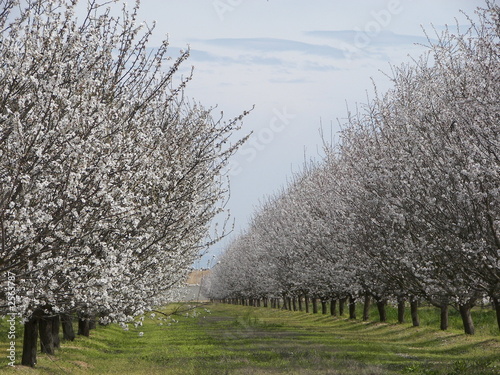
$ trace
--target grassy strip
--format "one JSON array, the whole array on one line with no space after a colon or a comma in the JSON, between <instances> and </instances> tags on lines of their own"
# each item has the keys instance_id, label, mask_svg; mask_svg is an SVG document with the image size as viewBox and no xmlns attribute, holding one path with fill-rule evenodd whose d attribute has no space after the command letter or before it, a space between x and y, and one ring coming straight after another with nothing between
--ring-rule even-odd
<instances>
[{"instance_id":1,"label":"grassy strip","mask_svg":"<svg viewBox=\"0 0 500 375\"><path fill-rule=\"evenodd\" d=\"M485 323L475 336L465 336L458 327L443 332L428 324L433 322L436 312L432 309L422 309L421 318L422 326L417 328L404 324L351 321L344 317L334 318L327 315L217 304L199 308L167 317L161 314L146 317L140 326L129 325L128 332L116 325L98 328L92 331L90 338L79 337L73 342L65 342L55 357L40 354L36 370L23 367L9 368L7 356L0 357L0 373L55 374L304 374L444 374L448 375L469 374L498 374L500 343L490 310L475 310L475 318ZM0 349L2 353L8 353L7 322L4 318L0 323ZM16 338L17 364L21 356L22 339ZM163 312L171 311L177 306L171 306ZM22 334L22 327L18 327L17 332ZM389 308L389 320L393 313Z\"/></svg>"}]
</instances>

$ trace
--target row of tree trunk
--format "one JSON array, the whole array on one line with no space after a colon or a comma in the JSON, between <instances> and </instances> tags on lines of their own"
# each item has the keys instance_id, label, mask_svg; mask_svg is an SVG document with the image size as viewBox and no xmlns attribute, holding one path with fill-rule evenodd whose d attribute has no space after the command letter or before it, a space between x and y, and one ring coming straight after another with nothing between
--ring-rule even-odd
<instances>
[{"instance_id":1,"label":"row of tree trunk","mask_svg":"<svg viewBox=\"0 0 500 375\"><path fill-rule=\"evenodd\" d=\"M24 333L23 348L21 364L25 366L34 367L37 361L37 353L38 339L40 339L40 352L51 355L55 354L55 350L60 348L60 327L62 327L62 338L66 341L73 341L75 338L75 333L73 327L73 317L68 314L47 314L38 309L24 325ZM89 336L91 329L95 328L95 320L88 317L80 316L78 319L78 335Z\"/></svg>"},{"instance_id":2,"label":"row of tree trunk","mask_svg":"<svg viewBox=\"0 0 500 375\"><path fill-rule=\"evenodd\" d=\"M258 307L262 306L280 309L280 308L293 311L303 311L305 306L305 310L308 314L311 305L313 313L318 313L318 302L320 302L322 314L328 314L328 299L322 298L310 297L306 295L302 297L291 297L284 294L282 298L256 298L252 299L238 298L233 298L220 300L219 302ZM343 298L335 299L330 299L330 313L333 317L337 315L337 304L338 306L338 313L340 316L344 315L345 306L348 302L349 314L349 319L356 319L356 299L351 296ZM387 299L375 298L365 294L363 304L363 320L368 322L370 307L373 299L376 304L380 322L387 322L387 316L386 309ZM464 330L466 334L474 334L475 330L471 314L472 304L464 304L459 306L459 310L464 326ZM440 330L447 330L449 325L449 305L444 303L439 305L440 311ZM418 301L414 300L410 300L410 307L412 323L413 326L419 326L420 322L418 314ZM405 299L400 298L397 305L398 313L398 323L405 323ZM499 317L500 304L498 301L494 301L494 305ZM498 323L500 327L500 317Z\"/></svg>"}]
</instances>

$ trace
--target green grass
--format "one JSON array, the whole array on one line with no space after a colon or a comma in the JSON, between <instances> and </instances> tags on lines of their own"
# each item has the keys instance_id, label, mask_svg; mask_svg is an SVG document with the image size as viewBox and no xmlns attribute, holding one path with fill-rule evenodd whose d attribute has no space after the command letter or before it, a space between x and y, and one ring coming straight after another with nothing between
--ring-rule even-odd
<instances>
[{"instance_id":1,"label":"green grass","mask_svg":"<svg viewBox=\"0 0 500 375\"><path fill-rule=\"evenodd\" d=\"M389 323L350 321L345 316L336 318L326 315L261 308L216 304L202 307L168 318L158 314L153 318L147 315L142 326L130 325L128 332L116 325L100 326L91 332L91 338L79 337L73 342L64 342L55 357L39 354L36 370L20 366L9 368L6 356L0 359L0 373L43 374L244 374L431 374L435 375L482 374L499 374L500 362L498 358L500 344L494 316L489 309L475 309L474 316L477 320L477 335L467 336L462 333L460 323L450 309L450 329L445 332L439 330L439 312L429 308L421 309L421 327L395 323L395 312L391 307L388 311ZM7 353L7 322L4 318L0 323L0 351ZM22 341L19 337L16 341L18 364L21 356ZM376 311L372 310L372 319L376 319ZM22 334L22 327L17 328L18 335ZM173 306L162 311L172 310Z\"/></svg>"}]
</instances>

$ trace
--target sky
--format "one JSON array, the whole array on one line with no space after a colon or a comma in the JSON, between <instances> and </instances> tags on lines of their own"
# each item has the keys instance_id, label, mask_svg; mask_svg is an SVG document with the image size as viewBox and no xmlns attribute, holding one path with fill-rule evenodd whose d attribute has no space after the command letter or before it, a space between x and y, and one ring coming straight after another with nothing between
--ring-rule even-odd
<instances>
[{"instance_id":1,"label":"sky","mask_svg":"<svg viewBox=\"0 0 500 375\"><path fill-rule=\"evenodd\" d=\"M286 185L292 175L300 170L305 159L320 158L322 146L321 127L326 141L338 139L339 126L348 113L374 96L374 83L381 94L389 88L391 67L406 63L426 52L426 47L445 26L467 25L467 20L460 10L474 18L474 8L485 4L478 0L355 0L351 1L329 0L142 0L138 19L150 25L156 20L155 32L150 46L158 45L168 36L172 57L177 56L180 49L190 48L191 55L181 70L186 75L194 65L194 75L186 90L186 96L207 107L216 106L214 118L222 111L226 120L254 107L234 139L252 133L248 141L233 158L230 171L231 195L227 205L235 224L233 233L210 249L208 254L195 264L196 268L210 266L232 238L244 230L263 197L273 194Z\"/></svg>"}]
</instances>

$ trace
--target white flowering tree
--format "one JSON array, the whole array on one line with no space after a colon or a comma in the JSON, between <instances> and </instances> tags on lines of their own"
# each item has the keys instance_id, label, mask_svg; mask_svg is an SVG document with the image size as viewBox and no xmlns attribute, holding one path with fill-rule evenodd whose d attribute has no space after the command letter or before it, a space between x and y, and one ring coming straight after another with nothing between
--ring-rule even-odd
<instances>
[{"instance_id":1,"label":"white flowering tree","mask_svg":"<svg viewBox=\"0 0 500 375\"><path fill-rule=\"evenodd\" d=\"M335 187L330 183L341 176L333 176L327 173L327 166L313 163L304 166L304 170L295 179L287 191L287 208L289 249L293 249L294 258L290 259L296 268L296 272L293 278L296 284L295 289L305 296L312 298L313 306L313 312L317 312L317 300L321 300L323 313L326 313L326 304L328 300L342 300L355 294L356 282L352 277L353 263L351 258L345 255L339 241L340 227L333 222L339 216L342 209Z\"/></svg>"},{"instance_id":2,"label":"white flowering tree","mask_svg":"<svg viewBox=\"0 0 500 375\"><path fill-rule=\"evenodd\" d=\"M398 198L401 192L394 188L391 172L386 168L384 151L380 146L384 139L384 134L377 127L376 109L372 106L367 106L361 111L349 115L348 122L342 132L342 143L340 147L340 155L337 159L340 166L336 168L341 172L343 184L339 185L339 194L344 207L343 223L339 221L339 228L343 233L341 240L350 250L350 255L357 266L356 271L361 293L376 300L379 308L381 321L385 319L384 308L385 303L389 298L403 300L408 294L416 296L411 283L411 273L408 269L407 256L401 250L401 245L406 238L407 232L401 222L401 216L395 207L394 200Z\"/></svg>"},{"instance_id":3,"label":"white flowering tree","mask_svg":"<svg viewBox=\"0 0 500 375\"><path fill-rule=\"evenodd\" d=\"M275 230L280 231L283 227L278 209L280 197L267 199L261 206L266 208L257 212L252 220L249 230L233 241L227 248L212 276L212 290L208 293L215 298L235 298L245 300L264 300L280 298L290 291L291 285L287 280L291 280L289 268L292 265L280 251L288 251L287 246L280 246L285 238L282 234L276 235ZM222 296L218 291L223 291Z\"/></svg>"},{"instance_id":4,"label":"white flowering tree","mask_svg":"<svg viewBox=\"0 0 500 375\"><path fill-rule=\"evenodd\" d=\"M213 240L208 235L210 221L221 212L220 203L228 189L223 172L229 157L242 142L230 143L229 136L239 125L240 117L224 122L212 118L211 111L185 101L181 92L191 76L174 80L179 67L189 56L189 51L182 51L166 70L167 42L152 51L147 46L153 29L135 24L139 3L130 12L124 8L120 13L90 0L85 18L78 19L74 13L78 2L61 0L48 2L40 0L17 4L19 11L13 12L16 1L3 1L3 10L0 14L0 54L2 58L0 69L0 268L4 276L8 270L17 276L17 311L25 320L25 337L22 363L33 367L36 362L37 326L39 322L43 351L51 352L53 348L51 319L59 314L78 312L84 321L96 315L105 320L126 320L168 300L172 287L179 283L201 250Z\"/></svg>"},{"instance_id":5,"label":"white flowering tree","mask_svg":"<svg viewBox=\"0 0 500 375\"><path fill-rule=\"evenodd\" d=\"M261 205L260 209L255 216L252 223L251 230L255 233L258 243L262 250L268 253L272 261L274 271L271 276L275 282L276 289L272 295L275 298L283 298L286 308L291 307L289 302L300 294L300 281L297 276L300 272L304 272L302 265L304 259L297 250L296 244L294 243L295 237L293 232L297 221L296 216L295 206L288 191L284 191L273 197L268 197Z\"/></svg>"}]
</instances>

